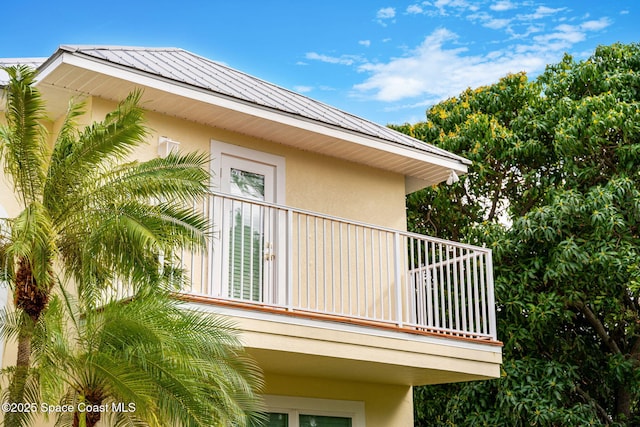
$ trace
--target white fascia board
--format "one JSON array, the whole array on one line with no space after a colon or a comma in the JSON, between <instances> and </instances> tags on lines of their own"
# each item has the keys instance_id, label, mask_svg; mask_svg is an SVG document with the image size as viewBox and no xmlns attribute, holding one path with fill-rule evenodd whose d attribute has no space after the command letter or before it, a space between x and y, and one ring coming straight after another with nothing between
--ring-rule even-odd
<instances>
[{"instance_id":1,"label":"white fascia board","mask_svg":"<svg viewBox=\"0 0 640 427\"><path fill-rule=\"evenodd\" d=\"M439 156L410 147L405 147L395 143L320 123L316 121L260 106L246 101L214 93L205 89L197 88L178 82L172 82L115 64L108 64L101 60L88 57L81 57L71 53L63 52L39 72L39 80L44 80L48 74L62 63L128 81L137 85L148 87L223 108L236 111L275 122L350 142L363 146L455 170L462 173L467 173L467 165L459 161Z\"/></svg>"},{"instance_id":2,"label":"white fascia board","mask_svg":"<svg viewBox=\"0 0 640 427\"><path fill-rule=\"evenodd\" d=\"M45 79L47 75L48 75L64 62L63 54L49 60L44 63L38 71L35 81L37 86L37 83Z\"/></svg>"}]
</instances>

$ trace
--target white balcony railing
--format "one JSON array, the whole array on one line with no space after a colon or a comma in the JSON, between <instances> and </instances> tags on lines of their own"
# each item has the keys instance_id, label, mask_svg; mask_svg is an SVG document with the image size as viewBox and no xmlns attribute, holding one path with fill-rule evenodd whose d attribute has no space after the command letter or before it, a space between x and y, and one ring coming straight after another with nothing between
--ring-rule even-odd
<instances>
[{"instance_id":1,"label":"white balcony railing","mask_svg":"<svg viewBox=\"0 0 640 427\"><path fill-rule=\"evenodd\" d=\"M487 249L327 216L282 206L215 194L208 199L204 208L206 214L212 217L217 231L207 254L195 256L184 254L181 261L191 274L191 283L186 293L264 307L328 316L332 318L376 323L383 326L432 332L471 338L496 340L495 309L491 251Z\"/></svg>"}]
</instances>

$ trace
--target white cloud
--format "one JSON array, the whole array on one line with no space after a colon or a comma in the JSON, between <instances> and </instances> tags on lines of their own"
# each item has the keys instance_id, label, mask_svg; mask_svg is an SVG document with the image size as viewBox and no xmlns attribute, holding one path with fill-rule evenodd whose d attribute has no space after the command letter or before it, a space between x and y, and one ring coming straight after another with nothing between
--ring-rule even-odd
<instances>
[{"instance_id":1,"label":"white cloud","mask_svg":"<svg viewBox=\"0 0 640 427\"><path fill-rule=\"evenodd\" d=\"M500 29L508 27L511 21L510 19L490 19L490 20L484 23L483 26L484 26L491 29Z\"/></svg>"},{"instance_id":2,"label":"white cloud","mask_svg":"<svg viewBox=\"0 0 640 427\"><path fill-rule=\"evenodd\" d=\"M349 65L353 65L356 61L356 57L348 55L342 55L337 57L335 56L330 56L322 54L319 54L315 52L309 52L305 55L306 59L307 59L334 64Z\"/></svg>"},{"instance_id":3,"label":"white cloud","mask_svg":"<svg viewBox=\"0 0 640 427\"><path fill-rule=\"evenodd\" d=\"M515 9L517 6L510 1L508 0L504 0L502 1L498 1L491 5L490 8L491 10L500 12Z\"/></svg>"},{"instance_id":4,"label":"white cloud","mask_svg":"<svg viewBox=\"0 0 640 427\"><path fill-rule=\"evenodd\" d=\"M483 40L483 49L473 51L469 49L481 40L475 40L473 33L466 39L468 32L457 33L445 28L438 29L425 36L418 46L397 45L402 56L367 61L361 56L329 56L311 52L305 58L355 67L363 76L361 81L353 86L352 95L362 99L378 101L384 105L379 108L390 112L405 111L428 106L460 93L469 87L477 87L494 83L509 73L526 72L532 76L544 70L546 65L559 61L564 53L580 48L579 43L587 39L590 33L601 31L612 25L610 18L597 19L583 15L572 17L567 7L552 8L515 0L490 0L480 11L466 0L436 0L417 2L407 7L405 16L421 14L427 16L455 14L477 28L481 25L497 31L483 34L492 34L493 40ZM395 19L395 8L392 12L378 13L378 18ZM518 9L517 13L501 13L513 9ZM358 43L368 46L369 41L365 40ZM527 13L520 9L529 8Z\"/></svg>"},{"instance_id":5,"label":"white cloud","mask_svg":"<svg viewBox=\"0 0 640 427\"><path fill-rule=\"evenodd\" d=\"M407 7L406 12L409 14L420 14L424 13L424 10L421 5L415 4Z\"/></svg>"},{"instance_id":6,"label":"white cloud","mask_svg":"<svg viewBox=\"0 0 640 427\"><path fill-rule=\"evenodd\" d=\"M377 14L377 18L380 19L391 19L395 17L396 11L395 13L395 8L391 7L387 7L379 10L378 10Z\"/></svg>"},{"instance_id":7,"label":"white cloud","mask_svg":"<svg viewBox=\"0 0 640 427\"><path fill-rule=\"evenodd\" d=\"M432 16L447 16L452 14L457 15L467 12L474 12L480 9L475 2L470 2L466 0L436 0L431 2L427 1L422 2L420 5L416 4L408 7L407 10L408 13L421 13ZM430 10L424 10L427 6L431 8Z\"/></svg>"},{"instance_id":8,"label":"white cloud","mask_svg":"<svg viewBox=\"0 0 640 427\"><path fill-rule=\"evenodd\" d=\"M301 86L294 86L294 90L299 93L308 93L312 91L313 89L313 87L300 85Z\"/></svg>"},{"instance_id":9,"label":"white cloud","mask_svg":"<svg viewBox=\"0 0 640 427\"><path fill-rule=\"evenodd\" d=\"M495 18L491 15L485 12L479 12L468 15L467 18L472 21L480 21L481 25L487 28L494 29L502 29L508 27L511 22L511 19L499 19Z\"/></svg>"},{"instance_id":10,"label":"white cloud","mask_svg":"<svg viewBox=\"0 0 640 427\"><path fill-rule=\"evenodd\" d=\"M366 47L370 47L371 45L371 41L369 40L362 40L357 43L359 44Z\"/></svg>"},{"instance_id":11,"label":"white cloud","mask_svg":"<svg viewBox=\"0 0 640 427\"><path fill-rule=\"evenodd\" d=\"M595 31L599 31L611 25L611 21L607 18L600 18L602 19L587 21L577 25L561 24L554 28L554 32L538 35L532 38L539 46L539 48L559 51L569 49L575 44L585 40L588 32ZM534 48L537 46L530 46Z\"/></svg>"},{"instance_id":12,"label":"white cloud","mask_svg":"<svg viewBox=\"0 0 640 427\"><path fill-rule=\"evenodd\" d=\"M555 9L544 6L539 6L536 10L534 14L530 15L529 16L533 19L541 19L549 16L554 15L566 9L567 8L557 8Z\"/></svg>"},{"instance_id":13,"label":"white cloud","mask_svg":"<svg viewBox=\"0 0 640 427\"><path fill-rule=\"evenodd\" d=\"M594 20L588 21L585 22L580 25L581 29L585 30L586 31L598 31L603 29L611 25L612 22L609 19L605 17L598 20Z\"/></svg>"},{"instance_id":14,"label":"white cloud","mask_svg":"<svg viewBox=\"0 0 640 427\"><path fill-rule=\"evenodd\" d=\"M424 102L433 103L451 96L455 96L467 88L491 84L507 74L523 71L534 72L543 70L546 64L558 59L559 51L533 48L517 50L510 48L498 49L482 55L473 55L464 47L455 46L459 36L448 29L439 29L428 35L420 45L404 57L392 59L386 63L369 63L359 66L359 70L368 73L369 77L363 82L353 87L362 96L367 96L379 101L392 103L407 99L420 99ZM557 30L557 34L568 35L572 32Z\"/></svg>"}]
</instances>

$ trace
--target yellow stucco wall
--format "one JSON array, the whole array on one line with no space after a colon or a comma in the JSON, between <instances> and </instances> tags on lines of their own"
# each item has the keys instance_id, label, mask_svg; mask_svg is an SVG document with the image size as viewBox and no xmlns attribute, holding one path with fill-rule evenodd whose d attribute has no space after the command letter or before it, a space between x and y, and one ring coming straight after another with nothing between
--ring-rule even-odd
<instances>
[{"instance_id":1,"label":"yellow stucco wall","mask_svg":"<svg viewBox=\"0 0 640 427\"><path fill-rule=\"evenodd\" d=\"M413 425L413 413L412 390L409 386L374 384L362 382L349 382L309 377L299 377L265 373L266 386L265 394L271 395L294 396L313 398L342 400L363 401L365 406L366 427L401 427Z\"/></svg>"},{"instance_id":2,"label":"yellow stucco wall","mask_svg":"<svg viewBox=\"0 0 640 427\"><path fill-rule=\"evenodd\" d=\"M406 228L404 189L404 176L343 160L296 149L279 143L261 140L222 129L218 129L148 111L145 118L150 131L149 145L140 150L136 155L139 159L149 159L156 156L158 136L165 136L181 143L180 148L184 151L210 151L211 139L285 157L286 165L286 205L298 208L344 218L402 230ZM94 98L91 102L91 120L100 120L116 106L113 102Z\"/></svg>"}]
</instances>

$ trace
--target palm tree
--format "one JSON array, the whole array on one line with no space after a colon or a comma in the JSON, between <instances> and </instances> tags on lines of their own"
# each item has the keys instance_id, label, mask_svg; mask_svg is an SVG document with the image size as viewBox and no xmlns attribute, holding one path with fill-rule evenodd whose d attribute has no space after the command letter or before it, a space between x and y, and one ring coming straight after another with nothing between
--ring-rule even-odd
<instances>
[{"instance_id":1,"label":"palm tree","mask_svg":"<svg viewBox=\"0 0 640 427\"><path fill-rule=\"evenodd\" d=\"M92 427L102 418L110 425L241 426L254 425L262 420L254 391L262 385L259 369L244 354L233 329L224 319L190 309L166 292L148 288L127 301L110 299L98 309L87 307L67 293L53 299L45 315L49 333L34 336L34 342L44 339L35 358L45 401L66 405L75 411L55 414L58 426ZM93 411L81 411L91 407Z\"/></svg>"},{"instance_id":2,"label":"palm tree","mask_svg":"<svg viewBox=\"0 0 640 427\"><path fill-rule=\"evenodd\" d=\"M56 135L50 135L42 124L46 121L44 103L38 90L34 87L35 71L25 66L5 67L10 79L5 89L6 103L5 115L6 125L0 128L0 159L22 209L16 216L7 220L9 234L0 240L0 255L6 255L4 268L13 293L15 313L5 313L4 333L17 339L17 359L11 373L6 399L10 402L24 402L26 397L35 398L37 388L31 375L34 335L48 332L43 320L55 290L74 284L74 291L87 307L95 307L105 288L114 283L134 284L138 289L151 284L165 263L168 269L175 260L170 255L182 249L194 250L205 247L210 228L207 219L187 207L207 193L209 178L205 166L209 159L203 154L174 154L142 163L127 161L128 156L143 143L148 132L144 125L139 91L131 94L100 122L94 123L80 131L77 120L83 114L82 105L72 103ZM23 427L28 420L25 414L8 412L5 417L5 427Z\"/></svg>"}]
</instances>

